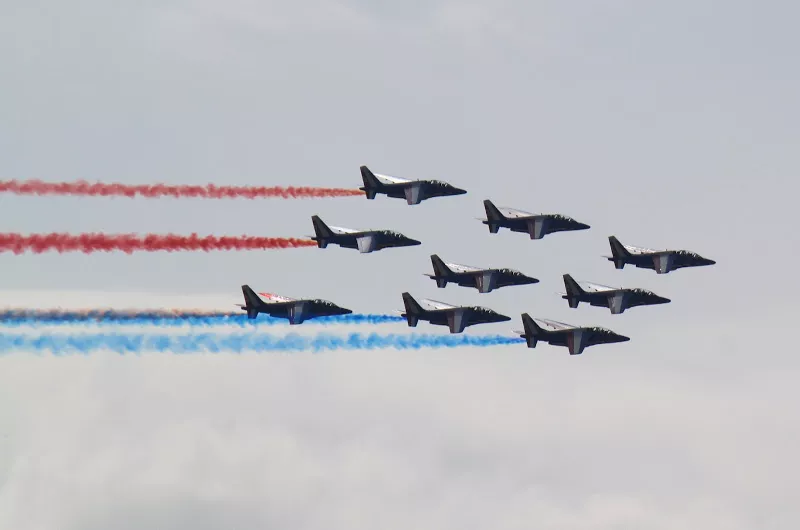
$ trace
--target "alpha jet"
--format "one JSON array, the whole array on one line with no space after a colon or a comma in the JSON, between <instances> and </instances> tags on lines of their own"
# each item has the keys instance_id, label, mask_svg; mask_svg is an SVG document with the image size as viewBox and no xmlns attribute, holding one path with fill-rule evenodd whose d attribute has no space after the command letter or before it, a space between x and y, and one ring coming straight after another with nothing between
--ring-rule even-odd
<instances>
[{"instance_id":1,"label":"alpha jet","mask_svg":"<svg viewBox=\"0 0 800 530\"><path fill-rule=\"evenodd\" d=\"M639 268L655 270L657 274L665 274L680 268L715 265L715 261L705 258L694 252L686 250L656 250L622 244L615 236L610 236L609 240L612 256L605 256L608 260L613 262L616 269L623 269L627 263Z\"/></svg>"},{"instance_id":2,"label":"alpha jet","mask_svg":"<svg viewBox=\"0 0 800 530\"><path fill-rule=\"evenodd\" d=\"M480 293L487 293L497 288L509 286L533 284L538 283L538 279L530 277L518 271L507 268L480 268L452 263L445 263L437 254L430 256L435 274L425 274L435 280L438 288L445 288L449 281L460 286L477 288Z\"/></svg>"},{"instance_id":3,"label":"alpha jet","mask_svg":"<svg viewBox=\"0 0 800 530\"><path fill-rule=\"evenodd\" d=\"M559 214L536 214L515 209L495 206L490 200L485 200L484 205L487 219L480 219L482 223L488 225L490 233L497 233L501 227L509 228L512 232L528 233L531 239L541 239L546 235L554 232L584 230L589 229L589 225L577 221L565 215Z\"/></svg>"},{"instance_id":4,"label":"alpha jet","mask_svg":"<svg viewBox=\"0 0 800 530\"><path fill-rule=\"evenodd\" d=\"M367 199L373 200L378 192L392 198L405 198L409 205L419 204L423 200L431 198L466 194L467 191L456 187L448 183L437 180L412 180L374 173L365 166L361 166L360 169L364 186L358 189L365 192Z\"/></svg>"},{"instance_id":5,"label":"alpha jet","mask_svg":"<svg viewBox=\"0 0 800 530\"><path fill-rule=\"evenodd\" d=\"M292 326L313 318L337 315L352 314L352 310L341 307L329 301L320 299L304 299L300 300L281 296L270 293L259 293L267 299L265 301L247 285L242 285L242 290L245 301L245 305L238 305L241 309L246 311L249 319L255 319L260 312L275 318L286 318Z\"/></svg>"},{"instance_id":6,"label":"alpha jet","mask_svg":"<svg viewBox=\"0 0 800 530\"><path fill-rule=\"evenodd\" d=\"M431 307L427 310L406 291L402 295L405 308L401 315L406 318L409 327L416 327L419 320L424 320L434 325L448 326L451 334L462 333L466 327L479 324L509 321L511 318L484 307L476 306L455 306L441 302L425 299L420 301Z\"/></svg>"},{"instance_id":7,"label":"alpha jet","mask_svg":"<svg viewBox=\"0 0 800 530\"><path fill-rule=\"evenodd\" d=\"M580 355L586 347L608 343L627 342L630 338L616 333L608 329L600 327L581 327L545 319L533 319L526 313L522 313L522 319L524 331L514 331L525 339L529 348L535 348L538 341L546 342L554 346L564 346L568 347L570 355Z\"/></svg>"},{"instance_id":8,"label":"alpha jet","mask_svg":"<svg viewBox=\"0 0 800 530\"><path fill-rule=\"evenodd\" d=\"M389 230L357 230L326 225L318 216L314 215L312 218L315 234L311 239L317 242L319 248L326 248L328 244L334 244L345 248L358 249L360 253L369 253L391 247L419 246L421 242L410 238L398 232Z\"/></svg>"},{"instance_id":9,"label":"alpha jet","mask_svg":"<svg viewBox=\"0 0 800 530\"><path fill-rule=\"evenodd\" d=\"M585 302L596 307L608 307L612 314L621 314L627 309L632 307L648 305L665 304L671 301L667 298L661 297L648 290L640 288L618 288L587 282L577 282L568 274L564 274L563 279L567 293L561 297L567 300L571 308L577 308L580 302Z\"/></svg>"}]
</instances>

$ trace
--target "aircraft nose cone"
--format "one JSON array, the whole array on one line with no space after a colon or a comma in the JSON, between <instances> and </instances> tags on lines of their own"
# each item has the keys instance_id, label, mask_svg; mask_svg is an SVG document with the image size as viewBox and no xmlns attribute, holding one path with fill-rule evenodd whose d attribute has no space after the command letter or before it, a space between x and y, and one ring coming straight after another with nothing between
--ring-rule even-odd
<instances>
[{"instance_id":1,"label":"aircraft nose cone","mask_svg":"<svg viewBox=\"0 0 800 530\"><path fill-rule=\"evenodd\" d=\"M621 342L625 342L630 341L630 337L620 335L619 337L619 341Z\"/></svg>"},{"instance_id":2,"label":"aircraft nose cone","mask_svg":"<svg viewBox=\"0 0 800 530\"><path fill-rule=\"evenodd\" d=\"M421 241L409 238L408 240L408 244L411 246L421 245L422 244Z\"/></svg>"},{"instance_id":3,"label":"aircraft nose cone","mask_svg":"<svg viewBox=\"0 0 800 530\"><path fill-rule=\"evenodd\" d=\"M706 264L709 265L715 265L716 263L716 261L710 259L706 259Z\"/></svg>"}]
</instances>

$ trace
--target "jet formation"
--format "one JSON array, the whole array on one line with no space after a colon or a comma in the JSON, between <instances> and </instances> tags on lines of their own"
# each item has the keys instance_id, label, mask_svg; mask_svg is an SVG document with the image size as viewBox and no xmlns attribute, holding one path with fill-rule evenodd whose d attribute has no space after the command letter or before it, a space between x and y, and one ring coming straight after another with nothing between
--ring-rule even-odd
<instances>
[{"instance_id":1,"label":"jet formation","mask_svg":"<svg viewBox=\"0 0 800 530\"><path fill-rule=\"evenodd\" d=\"M539 342L567 348L570 355L581 355L588 346L631 341L629 337L600 326L568 324L550 319L532 317L527 313L521 313L523 330L513 332L525 341L528 348L535 348ZM421 320L435 326L446 326L451 334L462 333L469 326L505 322L512 318L492 309L476 305L454 305L425 298L417 300L408 292L402 292L403 311L397 311L410 327L416 327ZM478 267L443 261L438 254L430 254L433 274L424 274L436 282L436 288L444 289L449 284L475 289L480 294L492 293L495 289L538 284L540 280L510 267ZM562 274L566 293L561 295L571 309L577 309L582 302L594 307L608 308L612 315L622 314L629 308L669 304L670 299L640 287L614 287L586 281L577 281L569 274ZM483 202L486 218L477 218L495 235L504 227L512 232L528 234L530 240L539 240L550 234L587 230L592 227L562 213L532 213L521 209L497 206L487 198ZM351 310L323 299L295 299L268 293L257 293L247 285L242 285L245 304L238 305L253 320L262 312L274 318L286 318L293 326L315 318L351 314ZM417 205L428 199L464 195L467 191L444 181L431 179L412 180L375 173L366 166L361 166L362 190L368 200L374 200L379 193L391 199L404 199L408 205ZM315 235L309 237L322 250L333 244L364 254L390 248L422 245L420 241L390 229L359 230L328 225L316 214L311 219ZM661 275L680 269L713 265L715 261L688 250L657 250L623 244L613 235L608 237L612 256L605 256L619 271L627 265L652 270Z\"/></svg>"}]
</instances>

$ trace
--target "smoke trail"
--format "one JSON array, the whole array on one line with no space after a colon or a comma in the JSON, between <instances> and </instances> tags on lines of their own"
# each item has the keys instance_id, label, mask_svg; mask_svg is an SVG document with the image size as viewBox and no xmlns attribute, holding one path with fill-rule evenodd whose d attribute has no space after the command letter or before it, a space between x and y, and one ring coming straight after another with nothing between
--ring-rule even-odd
<instances>
[{"instance_id":1,"label":"smoke trail","mask_svg":"<svg viewBox=\"0 0 800 530\"><path fill-rule=\"evenodd\" d=\"M311 187L219 186L213 184L201 185L168 185L164 184L146 185L129 185L118 183L91 183L81 180L73 182L45 182L38 180L19 181L15 180L0 181L0 193L10 193L18 195L59 195L88 196L115 196L132 198L136 197L153 198L169 197L180 198L210 198L214 199L233 198L255 199L260 198L280 198L287 199L343 197L364 195L359 189Z\"/></svg>"},{"instance_id":2,"label":"smoke trail","mask_svg":"<svg viewBox=\"0 0 800 530\"><path fill-rule=\"evenodd\" d=\"M57 233L24 235L17 233L0 233L0 252L12 252L17 255L26 252L42 253L47 251L92 253L99 252L122 251L129 254L138 251L152 252L161 251L199 251L280 249L317 246L315 241L295 238L240 236L200 236L193 234L187 236L171 234L162 235L156 234L109 234L93 233L75 234Z\"/></svg>"},{"instance_id":3,"label":"smoke trail","mask_svg":"<svg viewBox=\"0 0 800 530\"><path fill-rule=\"evenodd\" d=\"M18 351L50 352L57 355L74 354L88 354L99 351L111 351L117 353L169 352L177 354L312 351L393 349L454 348L467 346L486 347L524 343L524 339L496 335L482 336L454 335L388 334L384 335L352 333L340 336L323 333L311 336L305 336L294 333L282 336L257 333L229 334L204 333L184 335L110 334L45 334L37 336L10 334L0 335L0 354Z\"/></svg>"},{"instance_id":4,"label":"smoke trail","mask_svg":"<svg viewBox=\"0 0 800 530\"><path fill-rule=\"evenodd\" d=\"M218 312L184 311L175 310L169 311L154 310L150 311L91 310L75 311L13 309L0 312L0 324L7 327L69 325L131 325L165 327L204 327L224 325L232 325L240 327L271 326L289 323L286 319L275 318L260 314L257 319L250 319L242 313ZM309 324L379 324L406 321L401 316L373 314L348 314L314 318L305 322Z\"/></svg>"}]
</instances>

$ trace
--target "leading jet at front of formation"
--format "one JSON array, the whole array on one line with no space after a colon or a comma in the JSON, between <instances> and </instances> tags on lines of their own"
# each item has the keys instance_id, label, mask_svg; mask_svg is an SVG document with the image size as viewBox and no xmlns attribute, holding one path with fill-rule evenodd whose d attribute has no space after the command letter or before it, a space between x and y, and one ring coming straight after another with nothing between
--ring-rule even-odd
<instances>
[{"instance_id":1,"label":"leading jet at front of formation","mask_svg":"<svg viewBox=\"0 0 800 530\"><path fill-rule=\"evenodd\" d=\"M659 296L648 290L640 288L618 288L587 282L577 282L568 274L563 274L566 293L562 298L568 300L570 308L577 308L580 302L584 302L596 307L608 307L612 314L622 314L626 309L638 306L664 304L669 303L670 299Z\"/></svg>"},{"instance_id":2,"label":"leading jet at front of formation","mask_svg":"<svg viewBox=\"0 0 800 530\"><path fill-rule=\"evenodd\" d=\"M328 244L334 244L345 248L358 249L360 253L369 253L391 247L419 246L421 242L410 238L398 232L387 230L357 230L326 225L318 216L314 215L312 219L315 235L309 238L317 242L319 248L326 248Z\"/></svg>"},{"instance_id":3,"label":"leading jet at front of formation","mask_svg":"<svg viewBox=\"0 0 800 530\"><path fill-rule=\"evenodd\" d=\"M507 268L480 268L452 263L445 263L438 255L434 254L430 256L435 274L425 274L430 278L435 280L438 288L445 288L448 282L455 283L460 286L477 288L480 293L487 293L497 288L508 286L533 284L538 283L538 279L530 277L518 271Z\"/></svg>"},{"instance_id":4,"label":"leading jet at front of formation","mask_svg":"<svg viewBox=\"0 0 800 530\"><path fill-rule=\"evenodd\" d=\"M580 355L586 347L602 344L624 342L628 342L630 338L616 333L608 329L600 327L581 327L550 320L540 319L535 320L526 313L522 313L522 319L524 331L513 331L521 337L525 339L529 348L535 348L538 341L546 342L554 346L564 346L568 347L570 355Z\"/></svg>"},{"instance_id":5,"label":"leading jet at front of formation","mask_svg":"<svg viewBox=\"0 0 800 530\"><path fill-rule=\"evenodd\" d=\"M705 258L694 252L686 250L656 250L622 244L615 236L609 236L609 243L611 248L612 256L604 256L610 261L614 263L616 269L623 269L627 263L639 268L655 270L657 274L665 274L680 268L715 265L715 261Z\"/></svg>"},{"instance_id":6,"label":"leading jet at front of formation","mask_svg":"<svg viewBox=\"0 0 800 530\"><path fill-rule=\"evenodd\" d=\"M441 302L425 299L421 301L430 307L430 309L423 308L408 292L404 292L402 296L405 308L405 312L400 312L401 316L406 317L409 327L416 327L419 320L424 320L433 325L448 326L451 334L462 333L467 326L479 324L510 321L511 318L484 307L476 306L455 306Z\"/></svg>"},{"instance_id":7,"label":"leading jet at front of formation","mask_svg":"<svg viewBox=\"0 0 800 530\"><path fill-rule=\"evenodd\" d=\"M247 285L242 285L242 290L246 304L238 306L246 312L249 319L255 319L259 313L265 313L272 317L288 319L291 325L296 325L313 318L339 315L352 314L352 310L341 307L329 301L320 299L304 299L300 300L276 295L269 293L259 293L268 300L263 300Z\"/></svg>"},{"instance_id":8,"label":"leading jet at front of formation","mask_svg":"<svg viewBox=\"0 0 800 530\"><path fill-rule=\"evenodd\" d=\"M554 232L584 230L589 229L589 225L577 221L565 215L559 214L536 214L506 207L497 207L489 200L485 200L484 205L486 213L486 219L480 219L484 225L488 225L490 233L495 234L502 227L508 228L513 232L528 233L531 239L541 239L546 235Z\"/></svg>"},{"instance_id":9,"label":"leading jet at front of formation","mask_svg":"<svg viewBox=\"0 0 800 530\"><path fill-rule=\"evenodd\" d=\"M437 180L412 180L374 173L365 166L361 166L360 169L364 186L358 189L365 192L367 199L373 200L378 192L392 198L405 198L409 205L415 205L426 199L437 197L460 195L466 194L467 191L456 187L448 183Z\"/></svg>"}]
</instances>

